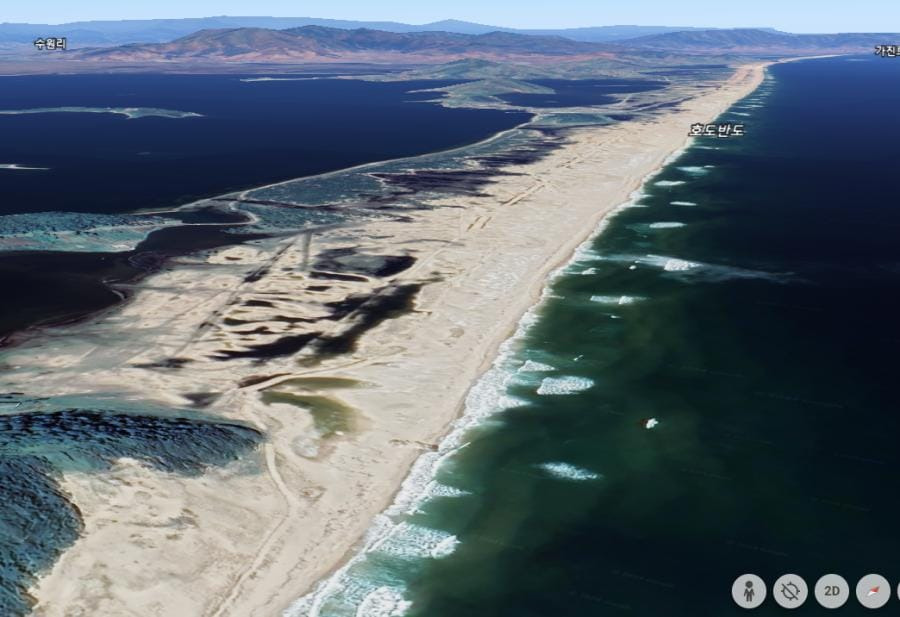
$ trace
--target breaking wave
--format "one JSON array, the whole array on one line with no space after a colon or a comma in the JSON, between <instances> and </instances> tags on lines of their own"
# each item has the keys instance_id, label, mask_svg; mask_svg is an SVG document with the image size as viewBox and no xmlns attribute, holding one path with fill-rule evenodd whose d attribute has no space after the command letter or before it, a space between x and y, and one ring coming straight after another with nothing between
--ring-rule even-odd
<instances>
[{"instance_id":1,"label":"breaking wave","mask_svg":"<svg viewBox=\"0 0 900 617\"><path fill-rule=\"evenodd\" d=\"M716 282L737 279L762 279L777 282L785 282L793 278L795 274L788 272L771 272L746 268L690 261L674 257L648 254L644 255L630 255L621 254L604 256L605 260L617 262L630 263L630 269L635 269L640 265L661 269L666 272L682 274L706 282Z\"/></svg>"},{"instance_id":2,"label":"breaking wave","mask_svg":"<svg viewBox=\"0 0 900 617\"><path fill-rule=\"evenodd\" d=\"M572 481L585 481L599 479L600 475L591 471L568 463L560 462L549 462L537 466L555 478Z\"/></svg>"},{"instance_id":3,"label":"breaking wave","mask_svg":"<svg viewBox=\"0 0 900 617\"><path fill-rule=\"evenodd\" d=\"M609 305L627 305L635 303L643 299L639 297L624 295L619 296L603 295L595 295L590 298L592 302Z\"/></svg>"},{"instance_id":4,"label":"breaking wave","mask_svg":"<svg viewBox=\"0 0 900 617\"><path fill-rule=\"evenodd\" d=\"M677 169L686 173L693 175L704 175L708 173L714 167L711 165L706 165L702 166L683 166L677 167Z\"/></svg>"},{"instance_id":5,"label":"breaking wave","mask_svg":"<svg viewBox=\"0 0 900 617\"><path fill-rule=\"evenodd\" d=\"M0 169L14 170L31 171L45 171L51 169L46 167L38 167L28 166L20 164L0 164Z\"/></svg>"},{"instance_id":6,"label":"breaking wave","mask_svg":"<svg viewBox=\"0 0 900 617\"><path fill-rule=\"evenodd\" d=\"M572 395L590 389L594 384L593 380L587 378L574 376L565 376L563 377L550 377L544 378L537 390L537 395Z\"/></svg>"},{"instance_id":7,"label":"breaking wave","mask_svg":"<svg viewBox=\"0 0 900 617\"><path fill-rule=\"evenodd\" d=\"M555 370L555 367L542 363L530 360L528 360L517 370L520 372L547 372Z\"/></svg>"}]
</instances>

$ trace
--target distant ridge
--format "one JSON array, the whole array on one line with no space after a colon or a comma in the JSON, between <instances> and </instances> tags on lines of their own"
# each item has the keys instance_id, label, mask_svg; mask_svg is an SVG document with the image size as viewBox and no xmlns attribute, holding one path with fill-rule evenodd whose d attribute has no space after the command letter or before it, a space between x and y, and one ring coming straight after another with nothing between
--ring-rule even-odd
<instances>
[{"instance_id":1,"label":"distant ridge","mask_svg":"<svg viewBox=\"0 0 900 617\"><path fill-rule=\"evenodd\" d=\"M312 26L281 30L246 28L203 30L167 43L139 44L82 50L69 53L68 57L93 61L134 62L187 61L273 62L346 61L376 62L401 60L408 61L439 62L462 58L477 57L494 59L553 57L593 57L610 53L608 46L574 41L562 37L536 36L499 32L472 35L442 32L397 33L363 28L351 30Z\"/></svg>"},{"instance_id":2,"label":"distant ridge","mask_svg":"<svg viewBox=\"0 0 900 617\"><path fill-rule=\"evenodd\" d=\"M134 44L71 51L64 57L96 62L141 63L174 62L199 62L310 63L323 62L437 64L466 59L478 59L494 61L551 62L563 58L568 61L605 59L612 60L652 53L657 61L674 56L739 57L815 55L841 53L869 53L874 45L898 38L893 34L873 34L798 35L758 29L710 30L661 33L611 44L580 42L558 36L530 35L497 31L480 34L465 34L437 31L400 33L364 28L350 30L318 26L305 26L280 30L262 28L237 28L202 30L166 43Z\"/></svg>"},{"instance_id":3,"label":"distant ridge","mask_svg":"<svg viewBox=\"0 0 900 617\"><path fill-rule=\"evenodd\" d=\"M630 39L625 44L632 48L687 53L777 54L822 53L861 53L872 52L873 46L897 39L897 34L876 33L856 34L793 34L761 29L731 29L672 32Z\"/></svg>"},{"instance_id":4,"label":"distant ridge","mask_svg":"<svg viewBox=\"0 0 900 617\"><path fill-rule=\"evenodd\" d=\"M0 43L29 43L38 37L55 36L67 36L75 47L104 46L137 43L157 43L168 42L201 30L245 28L286 29L313 25L341 29L354 29L365 28L398 33L440 31L461 34L485 34L491 32L503 32L536 35L560 36L583 42L611 42L640 36L694 29L681 27L619 25L562 29L521 30L450 19L419 25L387 21L372 22L299 17L241 17L221 16L202 18L74 22L60 25L0 23Z\"/></svg>"}]
</instances>

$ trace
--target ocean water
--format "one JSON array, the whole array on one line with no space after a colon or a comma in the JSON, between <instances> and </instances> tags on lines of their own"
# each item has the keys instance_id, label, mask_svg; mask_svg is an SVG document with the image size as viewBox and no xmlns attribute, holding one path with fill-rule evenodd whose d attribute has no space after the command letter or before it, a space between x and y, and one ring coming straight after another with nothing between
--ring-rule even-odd
<instances>
[{"instance_id":1,"label":"ocean water","mask_svg":"<svg viewBox=\"0 0 900 617\"><path fill-rule=\"evenodd\" d=\"M893 489L900 466L900 392L896 387L900 338L900 210L896 198L900 135L900 63L878 58L834 58L775 65L762 86L720 118L747 124L746 138L700 139L650 182L635 200L638 207L622 209L551 283L541 305L528 314L496 363L468 395L466 415L437 451L420 459L394 505L375 522L362 554L285 614L292 616L538 617L626 615L686 617L740 614L730 597L735 577L753 571L770 585L785 572L802 575L811 588L824 573L840 573L851 585L871 571L898 582L900 500ZM771 598L755 614L782 614ZM865 613L852 597L841 614ZM812 596L798 614L820 611Z\"/></svg>"}]
</instances>

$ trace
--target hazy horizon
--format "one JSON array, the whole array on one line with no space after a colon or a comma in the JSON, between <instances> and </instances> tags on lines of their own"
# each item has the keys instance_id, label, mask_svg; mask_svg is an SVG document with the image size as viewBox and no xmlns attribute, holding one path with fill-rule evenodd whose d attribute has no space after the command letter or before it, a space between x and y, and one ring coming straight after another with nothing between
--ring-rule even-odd
<instances>
[{"instance_id":1,"label":"hazy horizon","mask_svg":"<svg viewBox=\"0 0 900 617\"><path fill-rule=\"evenodd\" d=\"M853 3L833 1L799 2L787 5L779 0L759 0L751 4L728 4L707 0L689 0L675 5L664 0L644 0L640 2L616 0L602 4L577 0L562 0L552 5L528 0L514 3L505 0L489 3L472 0L459 0L453 4L453 15L447 15L447 6L400 0L387 0L375 6L361 0L343 0L327 3L304 3L302 10L296 10L296 3L283 0L260 0L250 3L245 0L198 0L189 4L169 0L113 6L99 0L87 0L77 3L60 0L47 0L41 3L22 3L14 7L4 7L3 23L20 23L59 25L73 22L226 17L264 17L396 22L412 25L423 25L446 20L455 20L512 29L563 29L611 26L659 26L679 28L770 28L795 33L890 32L900 30L900 13L894 4L881 0L869 3L868 11L862 12Z\"/></svg>"}]
</instances>

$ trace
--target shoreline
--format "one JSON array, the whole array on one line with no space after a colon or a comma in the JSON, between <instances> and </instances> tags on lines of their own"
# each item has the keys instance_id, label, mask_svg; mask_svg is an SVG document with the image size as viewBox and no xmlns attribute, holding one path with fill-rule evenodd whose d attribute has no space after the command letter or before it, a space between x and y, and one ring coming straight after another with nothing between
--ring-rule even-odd
<instances>
[{"instance_id":1,"label":"shoreline","mask_svg":"<svg viewBox=\"0 0 900 617\"><path fill-rule=\"evenodd\" d=\"M628 199L611 208L599 211L589 223L590 232L561 247L557 253L545 263L545 267L536 275L524 302L526 308L505 334L484 351L478 374L471 387L457 405L455 418L437 440L436 450L421 455L411 464L403 481L392 494L388 505L378 513L364 535L321 580L315 581L305 594L280 613L283 617L326 617L320 611L322 602L328 599L328 591L336 585L340 589L340 578L346 575L352 566L365 559L367 552L390 534L391 522L377 520L389 514L397 516L412 512L419 503L428 499L427 485L407 487L407 483L415 479L420 462L428 471L420 475L433 479L442 461L463 447L462 439L467 432L495 413L515 406L515 402L486 413L468 413L472 392L487 381L491 371L503 371L503 366L529 328L538 318L538 312L547 298L554 280L563 274L566 269L578 260L579 250L599 237L618 213L632 206L639 198L645 185L676 160L697 140L686 133L683 144L672 152L645 176L631 186ZM752 70L759 69L759 74L752 88L724 106L709 122L724 113L739 100L753 93L764 81L766 67L779 62L767 62L752 66ZM404 599L385 597L386 607L404 611ZM501 397L506 384L498 384L497 393ZM815 59L817 57L789 59L784 61Z\"/></svg>"},{"instance_id":2,"label":"shoreline","mask_svg":"<svg viewBox=\"0 0 900 617\"><path fill-rule=\"evenodd\" d=\"M290 361L266 363L268 373L284 368L292 378L341 377L364 385L339 392L339 400L358 411L360 428L355 434L328 441L310 458L296 443L310 427L283 405L260 405L259 391L285 382L273 377L249 387L226 386L220 373L154 374L135 384L132 364L88 373L86 381L97 387L134 383L139 392L174 403L179 386L200 375L205 384L223 389L223 402L214 409L230 417L245 419L265 429L271 440L262 447L261 463L269 477L217 469L198 479L163 477L123 461L108 477L68 474L63 485L85 517L86 533L32 589L39 601L34 615L62 615L78 608L93 614L271 615L284 610L354 554L374 519L390 505L421 452L434 450L461 417L467 395L493 363L500 349L541 297L549 279L598 228L687 143L690 122L712 121L761 82L765 63L741 67L728 82L685 103L684 108L653 119L572 131L570 142L541 161L521 168L525 174L496 182L488 198L447 197L446 206L466 205L466 211L445 208L423 213L413 228L390 221L377 221L365 228L366 240L386 235L420 254L414 267L391 281L441 280L422 287L414 312L389 319L364 335L353 353L301 371ZM210 338L174 340L180 332L192 329L211 306L221 307L221 289L153 340L155 345L204 349ZM139 294L124 316L151 322L170 298L152 298L154 291ZM78 348L52 365L63 369L43 387L51 389L84 372ZM196 282L197 272L155 275L155 283L191 282L186 298L206 291L212 281ZM193 528L170 533L152 525L176 518L187 509L193 516ZM217 252L248 264L258 257L250 247ZM115 583L97 586L106 571L118 573ZM123 546L119 555L104 554L102 546ZM135 560L142 572L126 571ZM292 258L293 244L286 244L286 258ZM223 270L223 286L234 277ZM143 349L128 360L151 353ZM234 372L260 370L242 366ZM234 500L223 504L223 493Z\"/></svg>"}]
</instances>

